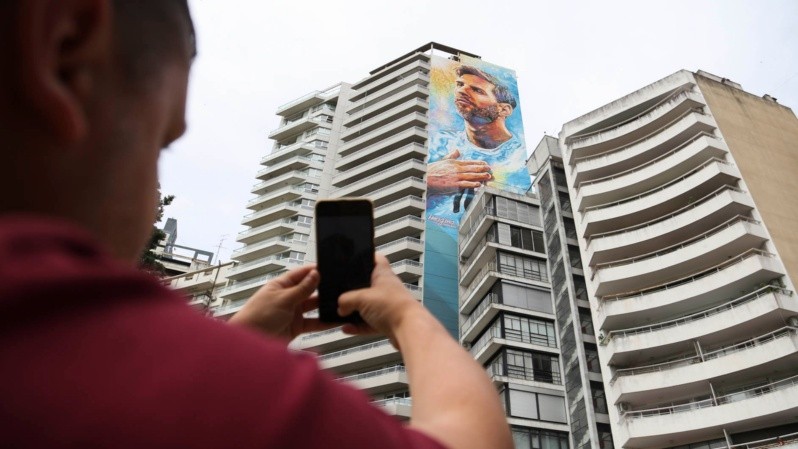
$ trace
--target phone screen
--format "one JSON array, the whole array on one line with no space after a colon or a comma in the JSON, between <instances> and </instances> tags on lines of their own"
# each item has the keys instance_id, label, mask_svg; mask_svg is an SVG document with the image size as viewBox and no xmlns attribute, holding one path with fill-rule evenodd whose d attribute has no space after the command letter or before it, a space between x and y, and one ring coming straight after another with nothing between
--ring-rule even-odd
<instances>
[{"instance_id":1,"label":"phone screen","mask_svg":"<svg viewBox=\"0 0 798 449\"><path fill-rule=\"evenodd\" d=\"M345 292L370 286L371 275L374 265L374 243L373 214L371 202L367 200L326 200L317 202L315 217L316 223L317 253L318 269L320 274L319 297L319 319L326 322L362 322L357 312L344 318L337 314L338 297Z\"/></svg>"}]
</instances>

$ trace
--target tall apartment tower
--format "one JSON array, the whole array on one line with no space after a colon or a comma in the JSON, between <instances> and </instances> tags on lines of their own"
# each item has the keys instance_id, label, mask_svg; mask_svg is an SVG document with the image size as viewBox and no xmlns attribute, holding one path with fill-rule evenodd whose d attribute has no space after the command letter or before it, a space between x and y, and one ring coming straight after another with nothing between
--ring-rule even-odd
<instances>
[{"instance_id":1,"label":"tall apartment tower","mask_svg":"<svg viewBox=\"0 0 798 449\"><path fill-rule=\"evenodd\" d=\"M572 435L575 447L609 449L613 447L613 441L608 414L608 409L599 360L595 333L575 224L558 139L545 135L528 161L529 170L535 177L535 188L540 198L540 209L546 243L553 298L563 364L562 368Z\"/></svg>"},{"instance_id":2,"label":"tall apartment tower","mask_svg":"<svg viewBox=\"0 0 798 449\"><path fill-rule=\"evenodd\" d=\"M798 182L794 174L798 166L798 121L792 111L769 96L758 97L743 91L740 85L704 72L680 71L563 125L559 145L592 313L615 444L625 448L690 448L750 447L778 444L798 444L798 303L794 292L798 266L798 244L795 231L798 220ZM563 181L556 171L547 179L556 204ZM545 209L548 197L540 179L541 200ZM570 215L561 207L563 217Z\"/></svg>"}]
</instances>

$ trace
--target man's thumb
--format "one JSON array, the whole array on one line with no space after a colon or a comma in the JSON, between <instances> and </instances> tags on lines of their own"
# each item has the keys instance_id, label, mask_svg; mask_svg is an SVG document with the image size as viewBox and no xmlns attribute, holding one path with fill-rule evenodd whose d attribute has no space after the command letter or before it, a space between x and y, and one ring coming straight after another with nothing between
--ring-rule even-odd
<instances>
[{"instance_id":1,"label":"man's thumb","mask_svg":"<svg viewBox=\"0 0 798 449\"><path fill-rule=\"evenodd\" d=\"M451 160L458 159L461 155L459 151L459 149L455 149L455 150L446 155L446 156L442 158L446 160Z\"/></svg>"},{"instance_id":2,"label":"man's thumb","mask_svg":"<svg viewBox=\"0 0 798 449\"><path fill-rule=\"evenodd\" d=\"M298 296L304 299L310 296L318 286L319 282L319 273L315 270L311 270L294 288L296 291Z\"/></svg>"},{"instance_id":3,"label":"man's thumb","mask_svg":"<svg viewBox=\"0 0 798 449\"><path fill-rule=\"evenodd\" d=\"M341 316L346 316L356 311L359 303L357 291L351 291L343 294L339 297L338 302L338 314Z\"/></svg>"}]
</instances>

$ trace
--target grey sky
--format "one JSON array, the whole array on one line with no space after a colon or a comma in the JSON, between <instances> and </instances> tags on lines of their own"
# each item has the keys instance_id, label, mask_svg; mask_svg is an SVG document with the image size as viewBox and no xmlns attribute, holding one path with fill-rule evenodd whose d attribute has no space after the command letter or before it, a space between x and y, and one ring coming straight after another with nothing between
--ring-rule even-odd
<instances>
[{"instance_id":1,"label":"grey sky","mask_svg":"<svg viewBox=\"0 0 798 449\"><path fill-rule=\"evenodd\" d=\"M481 55L484 60L517 70L528 147L534 147L544 132L556 135L563 123L680 69L702 69L743 84L743 88L758 95L769 94L796 110L798 101L798 1L572 1L432 1L204 0L189 0L198 34L199 55L192 72L188 110L189 131L163 154L160 165L162 192L178 197L164 215L178 219L178 244L215 251L223 235L222 261L239 245L235 241L255 177L259 160L272 146L266 135L280 123L273 111L280 105L309 92L343 81L353 82L365 77L372 69L432 40Z\"/></svg>"}]
</instances>

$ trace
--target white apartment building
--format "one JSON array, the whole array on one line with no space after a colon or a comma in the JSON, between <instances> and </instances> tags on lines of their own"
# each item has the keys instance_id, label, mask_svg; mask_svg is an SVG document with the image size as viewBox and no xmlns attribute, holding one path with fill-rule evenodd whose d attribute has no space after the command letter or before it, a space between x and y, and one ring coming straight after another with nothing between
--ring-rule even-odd
<instances>
[{"instance_id":1,"label":"white apartment building","mask_svg":"<svg viewBox=\"0 0 798 449\"><path fill-rule=\"evenodd\" d=\"M716 448L798 444L798 304L794 284L798 270L798 243L795 237L798 224L798 121L792 111L769 96L760 97L747 93L737 84L704 72L680 71L563 125L559 143L596 334L615 444L625 448Z\"/></svg>"}]
</instances>

